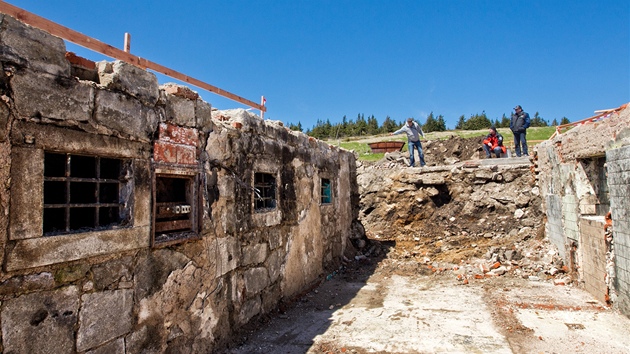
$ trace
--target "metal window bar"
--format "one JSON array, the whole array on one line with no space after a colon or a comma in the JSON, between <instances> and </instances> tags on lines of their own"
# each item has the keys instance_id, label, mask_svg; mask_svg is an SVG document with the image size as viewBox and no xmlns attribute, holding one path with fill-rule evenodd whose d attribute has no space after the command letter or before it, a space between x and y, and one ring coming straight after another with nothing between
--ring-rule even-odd
<instances>
[{"instance_id":1,"label":"metal window bar","mask_svg":"<svg viewBox=\"0 0 630 354\"><path fill-rule=\"evenodd\" d=\"M254 180L254 209L258 211L262 211L271 209L275 209L276 205L276 183L275 178L272 174L262 173L256 173Z\"/></svg>"},{"instance_id":2,"label":"metal window bar","mask_svg":"<svg viewBox=\"0 0 630 354\"><path fill-rule=\"evenodd\" d=\"M102 175L112 175L111 171L101 171L103 160L99 157L47 152L45 156L44 189L44 235L52 235L76 232L82 230L91 230L121 223L120 180L111 178L101 178ZM119 175L122 167L122 160L114 159L107 159L110 168L112 160L118 165L113 174ZM92 166L80 166L81 163L92 163ZM62 221L58 220L49 221L57 217L62 217ZM83 177L73 177L73 170L75 174ZM54 175L58 174L63 170L63 176ZM64 186L62 191L57 190L60 186ZM48 169L54 171L49 173ZM63 166L56 165L63 163ZM77 160L73 163L73 158Z\"/></svg>"},{"instance_id":3,"label":"metal window bar","mask_svg":"<svg viewBox=\"0 0 630 354\"><path fill-rule=\"evenodd\" d=\"M321 187L320 191L321 199L321 204L330 204L332 199L332 194L331 183L330 179L321 178Z\"/></svg>"}]
</instances>

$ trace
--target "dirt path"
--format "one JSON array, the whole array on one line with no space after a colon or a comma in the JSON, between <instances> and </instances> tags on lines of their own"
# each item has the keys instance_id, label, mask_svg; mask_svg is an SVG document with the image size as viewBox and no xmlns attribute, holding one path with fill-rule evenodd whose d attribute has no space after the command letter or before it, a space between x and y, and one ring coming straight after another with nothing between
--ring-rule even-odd
<instances>
[{"instance_id":1,"label":"dirt path","mask_svg":"<svg viewBox=\"0 0 630 354\"><path fill-rule=\"evenodd\" d=\"M404 262L398 259L384 258L354 262L293 304L245 330L237 343L223 352L232 354L251 353L609 353L627 353L630 346L630 320L598 303L583 290L566 286L555 286L551 283L509 277L475 280L465 284L448 271L438 275L416 262Z\"/></svg>"}]
</instances>

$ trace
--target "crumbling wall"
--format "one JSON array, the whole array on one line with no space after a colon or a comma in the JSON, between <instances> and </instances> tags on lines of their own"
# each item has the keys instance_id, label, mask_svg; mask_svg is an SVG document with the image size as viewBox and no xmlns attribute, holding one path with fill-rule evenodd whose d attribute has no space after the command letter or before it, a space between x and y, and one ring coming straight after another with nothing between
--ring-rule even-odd
<instances>
[{"instance_id":1,"label":"crumbling wall","mask_svg":"<svg viewBox=\"0 0 630 354\"><path fill-rule=\"evenodd\" d=\"M630 316L628 303L630 288L627 278L628 270L628 250L624 245L630 244L625 221L630 207L627 202L629 175L627 166L630 124L630 109L623 105L619 110L611 112L595 122L577 126L568 131L536 146L541 192L545 202L543 207L547 216L546 231L548 237L564 254L565 260L580 277L586 288L598 298L611 301ZM606 241L605 218L609 211L612 216L612 242ZM614 267L608 263L614 262Z\"/></svg>"},{"instance_id":2,"label":"crumbling wall","mask_svg":"<svg viewBox=\"0 0 630 354\"><path fill-rule=\"evenodd\" d=\"M479 160L456 164L421 168L405 168L381 169L370 166L359 167L357 180L361 190L361 207L360 218L370 237L379 240L396 240L397 247L408 248L406 257L416 257L423 261L451 263L457 265L471 258L484 256L489 250L494 249L490 254L508 251L513 255L519 252L515 244L527 239L539 237L542 220L540 194L528 161L509 165L510 159L500 159L496 164L480 165ZM517 261L510 256L509 261Z\"/></svg>"},{"instance_id":3,"label":"crumbling wall","mask_svg":"<svg viewBox=\"0 0 630 354\"><path fill-rule=\"evenodd\" d=\"M217 111L187 87L174 84L159 85L154 74L122 62L94 62L66 53L64 41L0 14L0 157L0 263L0 293L1 351L20 353L164 353L208 353L220 347L236 329L320 280L321 275L339 265L347 248L346 239L356 234L358 211L351 206L357 199L354 155L284 128L281 123L266 121L244 110ZM262 193L255 184L259 173L268 178ZM265 207L257 208L264 196Z\"/></svg>"}]
</instances>

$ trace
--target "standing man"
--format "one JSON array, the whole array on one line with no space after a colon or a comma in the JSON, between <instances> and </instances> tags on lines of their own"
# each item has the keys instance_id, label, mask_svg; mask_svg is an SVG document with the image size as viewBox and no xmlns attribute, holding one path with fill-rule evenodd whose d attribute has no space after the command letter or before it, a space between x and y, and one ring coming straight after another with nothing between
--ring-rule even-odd
<instances>
[{"instance_id":1,"label":"standing man","mask_svg":"<svg viewBox=\"0 0 630 354\"><path fill-rule=\"evenodd\" d=\"M526 138L526 130L530 125L530 118L528 114L522 110L522 106L518 105L514 109L515 113L511 114L510 128L512 131L514 136L515 150L517 156L520 157L521 155L521 150L524 156L528 156L528 150Z\"/></svg>"},{"instance_id":2,"label":"standing man","mask_svg":"<svg viewBox=\"0 0 630 354\"><path fill-rule=\"evenodd\" d=\"M390 134L391 135L396 135L404 132L407 134L408 142L408 146L410 157L410 167L413 167L415 163L414 154L414 147L417 148L421 166L422 167L426 165L422 148L420 140L421 135L424 139L424 134L420 126L411 118L407 118L407 124L403 125L400 129Z\"/></svg>"}]
</instances>

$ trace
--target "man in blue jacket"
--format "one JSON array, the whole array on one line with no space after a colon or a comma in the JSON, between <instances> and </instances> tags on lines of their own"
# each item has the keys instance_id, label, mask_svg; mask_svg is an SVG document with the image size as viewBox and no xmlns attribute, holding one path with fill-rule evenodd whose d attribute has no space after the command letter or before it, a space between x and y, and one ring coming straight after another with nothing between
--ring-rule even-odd
<instances>
[{"instance_id":1,"label":"man in blue jacket","mask_svg":"<svg viewBox=\"0 0 630 354\"><path fill-rule=\"evenodd\" d=\"M415 163L414 154L414 146L418 151L421 167L426 165L422 148L420 140L420 136L424 137L424 133L419 125L412 118L408 118L406 124L398 130L389 135L394 135L399 134L404 132L407 134L408 142L408 147L410 155L410 167L413 167Z\"/></svg>"},{"instance_id":2,"label":"man in blue jacket","mask_svg":"<svg viewBox=\"0 0 630 354\"><path fill-rule=\"evenodd\" d=\"M521 156L521 151L524 156L528 156L528 150L526 138L526 130L530 125L530 119L529 114L523 111L521 106L517 105L514 109L515 113L511 114L510 128L513 132L515 148L516 155L519 157Z\"/></svg>"}]
</instances>

